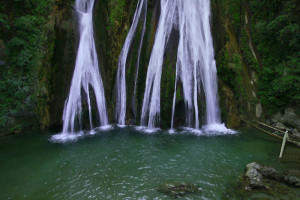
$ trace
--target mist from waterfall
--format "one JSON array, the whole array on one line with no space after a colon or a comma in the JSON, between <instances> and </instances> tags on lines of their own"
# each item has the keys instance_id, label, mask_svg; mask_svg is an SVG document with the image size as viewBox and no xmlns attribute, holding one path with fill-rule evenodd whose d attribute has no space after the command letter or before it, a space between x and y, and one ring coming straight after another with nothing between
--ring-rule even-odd
<instances>
[{"instance_id":1,"label":"mist from waterfall","mask_svg":"<svg viewBox=\"0 0 300 200\"><path fill-rule=\"evenodd\" d=\"M78 122L80 131L82 128L82 101L86 100L89 113L89 120L90 128L92 131L93 127L92 110L91 105L90 86L94 93L99 117L99 125L104 126L108 124L108 122L104 92L103 84L99 70L98 61L95 45L93 27L93 15L92 13L94 4L94 0L76 0L75 6L79 24L80 39L75 68L68 97L65 103L63 114L63 129L62 133L72 133L76 131L77 122Z\"/></svg>"},{"instance_id":2,"label":"mist from waterfall","mask_svg":"<svg viewBox=\"0 0 300 200\"><path fill-rule=\"evenodd\" d=\"M173 107L171 124L171 128L173 128L176 98L176 92L177 84L181 83L186 110L186 125L189 127L199 129L200 124L199 119L199 104L205 104L206 116L205 114L206 127L217 130L222 130L226 129L224 125L221 125L220 115L218 101L217 72L210 26L210 0L161 0L161 12L157 30L148 68L146 80L146 84L141 117L141 125L146 126L150 129L154 129L160 118L160 95L162 68L165 49L172 30L174 29L179 32L179 43L177 53L176 75L175 88L173 100ZM200 102L201 96L205 96L205 102Z\"/></svg>"},{"instance_id":3,"label":"mist from waterfall","mask_svg":"<svg viewBox=\"0 0 300 200\"><path fill-rule=\"evenodd\" d=\"M136 71L134 91L132 105L134 112L133 112L136 118L136 107L135 103L136 93L136 87L137 83L141 51L145 32L146 26L146 22L147 8L148 0L139 0L134 16L132 24L126 39L119 58L117 75L116 82L116 118L119 125L125 125L126 109L126 64L128 56L129 51L136 33L139 22L144 13L143 25L138 53L138 58L136 66Z\"/></svg>"}]
</instances>

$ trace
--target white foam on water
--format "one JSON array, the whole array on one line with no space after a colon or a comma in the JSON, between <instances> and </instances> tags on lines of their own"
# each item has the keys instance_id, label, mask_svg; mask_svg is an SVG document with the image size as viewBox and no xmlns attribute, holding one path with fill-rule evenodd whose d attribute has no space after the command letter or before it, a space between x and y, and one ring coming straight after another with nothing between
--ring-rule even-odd
<instances>
[{"instance_id":1,"label":"white foam on water","mask_svg":"<svg viewBox=\"0 0 300 200\"><path fill-rule=\"evenodd\" d=\"M148 128L144 126L135 126L135 130L139 131L143 131L141 130Z\"/></svg>"},{"instance_id":2,"label":"white foam on water","mask_svg":"<svg viewBox=\"0 0 300 200\"><path fill-rule=\"evenodd\" d=\"M153 128L151 129L145 126L136 126L135 129L136 130L143 133L152 134L160 132L162 130L159 128Z\"/></svg>"},{"instance_id":3,"label":"white foam on water","mask_svg":"<svg viewBox=\"0 0 300 200\"><path fill-rule=\"evenodd\" d=\"M196 135L198 136L203 135L203 131L202 130L188 127L181 127L178 129L182 129L180 132L180 134L191 134Z\"/></svg>"},{"instance_id":4,"label":"white foam on water","mask_svg":"<svg viewBox=\"0 0 300 200\"><path fill-rule=\"evenodd\" d=\"M118 127L121 128L125 128L129 126L125 125L117 124Z\"/></svg>"},{"instance_id":5,"label":"white foam on water","mask_svg":"<svg viewBox=\"0 0 300 200\"><path fill-rule=\"evenodd\" d=\"M169 134L171 135L176 134L176 130L172 128L173 129L169 129L168 131L168 135Z\"/></svg>"},{"instance_id":6,"label":"white foam on water","mask_svg":"<svg viewBox=\"0 0 300 200\"><path fill-rule=\"evenodd\" d=\"M54 143L64 143L77 141L77 140L85 137L86 136L92 136L102 132L106 132L111 130L115 128L111 125L104 125L106 126L101 126L93 129L87 132L81 131L73 133L64 133L64 132L51 136L50 141Z\"/></svg>"},{"instance_id":7,"label":"white foam on water","mask_svg":"<svg viewBox=\"0 0 300 200\"><path fill-rule=\"evenodd\" d=\"M115 128L111 125L104 125L106 126L101 126L95 129L98 131L109 131Z\"/></svg>"},{"instance_id":8,"label":"white foam on water","mask_svg":"<svg viewBox=\"0 0 300 200\"><path fill-rule=\"evenodd\" d=\"M201 130L197 129L193 129L191 132L192 134L197 135L202 135L203 133Z\"/></svg>"},{"instance_id":9,"label":"white foam on water","mask_svg":"<svg viewBox=\"0 0 300 200\"><path fill-rule=\"evenodd\" d=\"M54 135L50 138L50 141L56 143L61 143L72 142L76 141L80 138L84 136L84 132L82 131L75 133L62 133Z\"/></svg>"},{"instance_id":10,"label":"white foam on water","mask_svg":"<svg viewBox=\"0 0 300 200\"><path fill-rule=\"evenodd\" d=\"M151 134L157 133L162 130L159 128L153 128L149 129L151 128L147 128L143 130L144 133Z\"/></svg>"},{"instance_id":11,"label":"white foam on water","mask_svg":"<svg viewBox=\"0 0 300 200\"><path fill-rule=\"evenodd\" d=\"M203 126L203 129L206 134L221 135L226 135L231 134L229 135L237 134L238 132L234 130L226 128L225 124L211 124Z\"/></svg>"},{"instance_id":12,"label":"white foam on water","mask_svg":"<svg viewBox=\"0 0 300 200\"><path fill-rule=\"evenodd\" d=\"M207 125L202 127L201 129L197 129L188 127L180 127L177 129L172 129L168 130L168 134L172 135L185 134L190 134L198 136L210 136L229 135L233 135L239 133L236 131L231 129L225 128L227 127L223 124L210 124L212 125Z\"/></svg>"},{"instance_id":13,"label":"white foam on water","mask_svg":"<svg viewBox=\"0 0 300 200\"><path fill-rule=\"evenodd\" d=\"M87 133L90 135L95 135L96 133L95 129L91 130Z\"/></svg>"}]
</instances>

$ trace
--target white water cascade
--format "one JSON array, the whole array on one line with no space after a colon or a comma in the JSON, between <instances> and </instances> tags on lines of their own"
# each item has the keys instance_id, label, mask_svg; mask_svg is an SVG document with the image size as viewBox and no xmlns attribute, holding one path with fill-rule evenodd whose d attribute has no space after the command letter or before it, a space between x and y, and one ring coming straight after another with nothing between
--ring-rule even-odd
<instances>
[{"instance_id":1,"label":"white water cascade","mask_svg":"<svg viewBox=\"0 0 300 200\"><path fill-rule=\"evenodd\" d=\"M124 124L125 126L126 108L126 64L128 56L129 51L133 41L134 36L137 30L138 24L143 13L144 13L144 22L143 29L141 35L141 39L139 48L138 53L138 57L135 82L134 90L133 103L133 107L135 110L136 83L137 84L138 73L139 69L140 57L142 46L146 25L147 6L148 2L147 0L139 0L136 11L135 12L132 24L126 39L119 58L117 75L116 82L116 93L117 91L116 98L116 117L119 125L123 126ZM134 113L136 116L136 111Z\"/></svg>"},{"instance_id":2,"label":"white water cascade","mask_svg":"<svg viewBox=\"0 0 300 200\"><path fill-rule=\"evenodd\" d=\"M176 76L171 127L173 127L176 97L176 88L179 81L182 83L183 97L186 107L186 123L188 127L200 129L198 105L201 95L205 95L206 117L206 128L219 131L226 130L225 126L221 124L218 101L217 90L217 76L216 63L214 59L214 52L210 26L210 0L161 0L161 13L157 30L153 49L151 55L147 73L146 86L142 110L141 121L142 126L148 126L148 129L154 129L156 124L160 117L160 96L162 67L164 54L167 42L173 28L179 32L179 44L177 53ZM204 90L204 94L200 93Z\"/></svg>"},{"instance_id":3,"label":"white water cascade","mask_svg":"<svg viewBox=\"0 0 300 200\"><path fill-rule=\"evenodd\" d=\"M81 130L82 126L82 121L81 117L82 109L82 93L84 93L87 101L89 113L89 120L91 131L93 128L92 111L91 107L90 92L90 86L93 90L96 98L97 109L99 116L99 125L104 126L108 124L108 122L104 92L103 84L99 70L98 61L93 33L93 15L92 13L94 4L94 0L76 0L76 10L78 17L79 22L80 40L77 55L75 68L71 84L69 95L65 103L63 115L63 133L73 133L75 130L75 124L78 120Z\"/></svg>"}]
</instances>

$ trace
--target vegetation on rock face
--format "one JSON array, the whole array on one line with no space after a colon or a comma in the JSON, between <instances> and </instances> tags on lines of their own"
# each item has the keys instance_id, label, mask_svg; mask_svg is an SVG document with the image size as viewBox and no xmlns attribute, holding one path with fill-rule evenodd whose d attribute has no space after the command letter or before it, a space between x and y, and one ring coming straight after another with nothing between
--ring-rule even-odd
<instances>
[{"instance_id":1,"label":"vegetation on rock face","mask_svg":"<svg viewBox=\"0 0 300 200\"><path fill-rule=\"evenodd\" d=\"M24 115L31 115L35 113L40 91L44 93L43 88L38 88L40 67L44 65L44 59L47 55L48 47L46 44L48 40L48 24L49 20L47 17L49 14L53 1L45 0L4 0L0 6L0 39L5 46L4 53L0 58L5 60L5 64L1 65L0 76L0 129L4 129L4 126L10 126L13 130L14 120L15 120L13 116Z\"/></svg>"},{"instance_id":2,"label":"vegetation on rock face","mask_svg":"<svg viewBox=\"0 0 300 200\"><path fill-rule=\"evenodd\" d=\"M252 67L247 64L245 57L245 51L249 52L249 39L248 35L244 34L245 42L241 42L240 38L241 33L246 33L246 26L244 20L241 16L243 16L245 12L241 1L233 0L220 0L212 2L212 32L214 39L217 65L219 84L219 90L220 104L222 112L222 121L224 121L229 128L237 128L239 125L239 115L243 114L250 118L255 117L255 108L258 102L256 94L256 88L251 76L251 71ZM251 53L251 59L253 57Z\"/></svg>"},{"instance_id":3,"label":"vegetation on rock face","mask_svg":"<svg viewBox=\"0 0 300 200\"><path fill-rule=\"evenodd\" d=\"M222 84L224 84L234 93L234 97L238 107L240 107L238 114L256 117L260 115L250 114L256 112L259 102L262 104L265 116L280 111L289 106L297 107L299 105L300 83L299 65L300 49L299 35L300 7L295 0L274 1L272 0L217 0L212 1L213 19L213 24L212 24L216 50L216 58L218 66L218 76ZM226 100L226 94L223 94L221 89L221 106ZM223 105L223 110L226 116L228 106ZM234 62L238 57L241 62Z\"/></svg>"},{"instance_id":4,"label":"vegetation on rock face","mask_svg":"<svg viewBox=\"0 0 300 200\"><path fill-rule=\"evenodd\" d=\"M252 22L251 27L253 40L257 47L258 52L262 57L262 62L263 68L259 78L259 95L262 102L270 113L281 110L290 105L300 105L300 13L300 3L296 0L265 0L261 1L249 0L248 4L250 9Z\"/></svg>"},{"instance_id":5,"label":"vegetation on rock face","mask_svg":"<svg viewBox=\"0 0 300 200\"><path fill-rule=\"evenodd\" d=\"M49 120L49 106L52 100L53 94L51 90L53 83L55 69L52 65L52 58L54 51L54 41L55 37L54 32L55 23L61 19L61 10L66 8L72 10L70 5L75 0L4 0L0 6L0 60L5 61L0 63L0 131L5 133L22 131L40 126L45 127Z\"/></svg>"}]
</instances>

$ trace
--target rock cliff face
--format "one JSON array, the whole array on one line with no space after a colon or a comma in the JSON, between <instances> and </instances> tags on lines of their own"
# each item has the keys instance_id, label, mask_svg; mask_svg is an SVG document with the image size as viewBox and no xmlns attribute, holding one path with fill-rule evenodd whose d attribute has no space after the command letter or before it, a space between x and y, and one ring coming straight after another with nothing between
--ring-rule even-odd
<instances>
[{"instance_id":1,"label":"rock cliff face","mask_svg":"<svg viewBox=\"0 0 300 200\"><path fill-rule=\"evenodd\" d=\"M211 19L218 73L219 85L219 97L222 114L222 120L230 128L236 128L240 125L239 116L244 115L248 118L264 118L263 109L257 95L257 76L260 66L260 58L251 39L251 16L246 1L222 0L211 0L212 15ZM61 129L63 106L67 96L74 68L78 41L77 25L75 12L73 8L74 0L63 1L56 0L51 9L49 16L49 31L47 41L47 53L41 61L43 67L38 68L39 79L37 87L40 88L37 96L36 119L39 123L39 127L43 129L53 129L57 130ZM96 0L94 8L94 24L95 38L107 103L110 122L114 122L114 111L115 103L114 92L118 58L130 26L138 0ZM160 12L159 0L149 0L146 30L142 52L141 62L137 88L137 119L134 120L132 101L134 82L137 54L141 29L140 25L130 52L126 70L127 92L127 123L139 122L140 113L144 91L146 74ZM169 41L163 66L161 104L161 127L169 127L171 118L172 102L174 89L176 54L175 48L178 43L178 34L175 30ZM184 107L180 92L178 92L175 120L175 125L181 125L183 120ZM6 61L1 58L3 46L0 39L0 67Z\"/></svg>"},{"instance_id":2,"label":"rock cliff face","mask_svg":"<svg viewBox=\"0 0 300 200\"><path fill-rule=\"evenodd\" d=\"M212 31L214 38L215 53L217 62L219 85L219 90L220 102L222 113L222 118L226 123L228 127L234 128L238 127L240 123L239 118L240 115L244 115L250 119L262 117L262 109L258 99L256 86L257 82L256 73L257 73L255 68L247 63L245 53L253 52L250 57L257 66L259 61L254 50L249 29L249 12L245 3L229 0L217 0L212 2Z\"/></svg>"}]
</instances>

